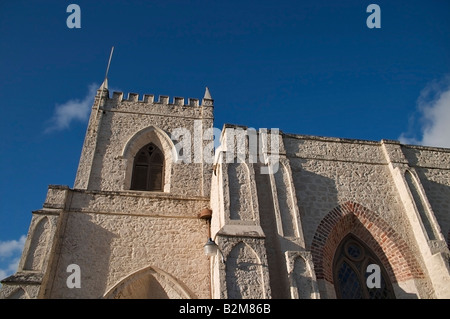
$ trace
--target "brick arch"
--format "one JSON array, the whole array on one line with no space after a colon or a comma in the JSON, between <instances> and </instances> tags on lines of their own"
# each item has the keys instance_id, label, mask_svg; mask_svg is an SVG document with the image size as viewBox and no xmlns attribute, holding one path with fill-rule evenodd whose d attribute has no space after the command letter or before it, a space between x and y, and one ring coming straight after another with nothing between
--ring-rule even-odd
<instances>
[{"instance_id":1,"label":"brick arch","mask_svg":"<svg viewBox=\"0 0 450 319\"><path fill-rule=\"evenodd\" d=\"M423 278L424 274L408 245L390 225L378 215L358 203L348 201L335 208L326 215L321 221L315 232L311 246L312 255L317 279L324 279L333 284L333 260L335 252L340 242L347 234L351 233L364 242L377 256L383 264L392 283L399 282L414 278Z\"/></svg>"}]
</instances>

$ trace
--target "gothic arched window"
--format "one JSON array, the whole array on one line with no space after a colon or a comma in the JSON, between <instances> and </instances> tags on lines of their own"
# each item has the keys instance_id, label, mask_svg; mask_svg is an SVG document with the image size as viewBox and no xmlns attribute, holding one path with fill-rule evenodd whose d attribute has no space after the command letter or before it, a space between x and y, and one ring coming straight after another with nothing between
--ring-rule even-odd
<instances>
[{"instance_id":1,"label":"gothic arched window","mask_svg":"<svg viewBox=\"0 0 450 319\"><path fill-rule=\"evenodd\" d=\"M391 299L395 298L392 287L384 267L374 253L365 245L353 236L349 235L342 240L334 256L333 268L334 282L337 298L348 299ZM368 276L379 276L379 288L375 287L369 288L367 282ZM368 266L372 264L378 265L379 273L372 270L368 270ZM372 277L368 279L372 284Z\"/></svg>"},{"instance_id":2,"label":"gothic arched window","mask_svg":"<svg viewBox=\"0 0 450 319\"><path fill-rule=\"evenodd\" d=\"M131 186L131 190L156 191L163 191L164 185L164 156L160 149L152 143L149 143L138 151L134 159Z\"/></svg>"}]
</instances>

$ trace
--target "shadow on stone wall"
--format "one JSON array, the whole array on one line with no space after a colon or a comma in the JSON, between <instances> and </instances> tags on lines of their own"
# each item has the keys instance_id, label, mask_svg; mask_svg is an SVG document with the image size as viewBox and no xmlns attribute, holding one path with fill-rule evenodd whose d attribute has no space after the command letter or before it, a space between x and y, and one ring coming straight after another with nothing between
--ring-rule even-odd
<instances>
[{"instance_id":1,"label":"shadow on stone wall","mask_svg":"<svg viewBox=\"0 0 450 319\"><path fill-rule=\"evenodd\" d=\"M106 152L110 144L112 132L111 124L113 115L115 113L107 112L103 111L100 126L97 131L98 136L97 141L94 152L94 158L90 172L89 178L88 189L91 190L101 190L101 177L105 175L104 172L105 169L109 169L112 167L110 165L106 165L102 162L105 158Z\"/></svg>"},{"instance_id":2,"label":"shadow on stone wall","mask_svg":"<svg viewBox=\"0 0 450 319\"><path fill-rule=\"evenodd\" d=\"M288 236L284 237L279 234L277 228L277 220L274 205L274 200L270 180L270 175L264 174L260 174L260 167L255 167L255 176L257 188L259 209L260 213L260 223L265 235L265 246L267 253L271 291L273 299L287 299L291 298L290 285L288 271L286 263L285 251L304 251L305 247L300 246L296 237L292 236ZM337 200L337 192L334 180L302 169L301 164L303 160L297 159L291 162L292 176L296 193L302 228L305 239L310 238L314 235L314 229L309 228L313 221L309 220L310 217L317 218L316 212L327 212L333 207L338 205ZM297 232L293 229L289 230L285 228L287 224L283 224L283 231L287 234L294 234ZM280 207L280 209L286 209L286 207ZM293 222L289 226L294 227Z\"/></svg>"},{"instance_id":3,"label":"shadow on stone wall","mask_svg":"<svg viewBox=\"0 0 450 319\"><path fill-rule=\"evenodd\" d=\"M113 248L112 243L116 235L100 226L93 221L93 216L85 213L73 213L69 213L62 244L61 242L60 255L57 265L54 284L50 289L49 298L101 298L105 292L107 285L107 280L110 273L110 259ZM81 288L69 288L66 282L71 273L67 271L67 267L72 264L76 264L80 267L81 281Z\"/></svg>"},{"instance_id":4,"label":"shadow on stone wall","mask_svg":"<svg viewBox=\"0 0 450 319\"><path fill-rule=\"evenodd\" d=\"M276 228L276 221L273 198L270 183L270 176L267 174L260 174L260 167L255 167L255 177L257 189L260 218L260 223L266 237L265 242L269 272L269 276L272 298L277 299L286 299L290 298L288 277L286 264L284 261L284 256L280 248L280 237Z\"/></svg>"},{"instance_id":5,"label":"shadow on stone wall","mask_svg":"<svg viewBox=\"0 0 450 319\"><path fill-rule=\"evenodd\" d=\"M330 210L339 205L338 198L338 193L336 184L336 180L324 176L308 170L311 165L310 160L294 158L290 160L292 173L296 194L300 217L301 218L306 249L310 250L313 237L316 229L322 219ZM327 165L323 161L316 165ZM321 170L318 167L314 169ZM307 168L303 168L304 164Z\"/></svg>"}]
</instances>

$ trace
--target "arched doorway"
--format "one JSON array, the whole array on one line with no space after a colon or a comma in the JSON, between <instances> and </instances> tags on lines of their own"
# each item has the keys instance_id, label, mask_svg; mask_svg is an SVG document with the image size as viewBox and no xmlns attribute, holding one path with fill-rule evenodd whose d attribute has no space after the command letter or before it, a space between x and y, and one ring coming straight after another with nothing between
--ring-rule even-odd
<instances>
[{"instance_id":1,"label":"arched doorway","mask_svg":"<svg viewBox=\"0 0 450 319\"><path fill-rule=\"evenodd\" d=\"M169 274L161 270L154 267L147 267L129 275L123 279L113 287L105 294L104 298L109 299L190 299L195 298L195 295L181 282Z\"/></svg>"}]
</instances>

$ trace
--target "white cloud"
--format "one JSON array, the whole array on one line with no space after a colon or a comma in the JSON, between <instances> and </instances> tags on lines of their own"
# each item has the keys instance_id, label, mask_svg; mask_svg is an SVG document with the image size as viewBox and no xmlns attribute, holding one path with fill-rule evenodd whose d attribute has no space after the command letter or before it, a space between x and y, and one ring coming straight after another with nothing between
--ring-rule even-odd
<instances>
[{"instance_id":1,"label":"white cloud","mask_svg":"<svg viewBox=\"0 0 450 319\"><path fill-rule=\"evenodd\" d=\"M427 85L422 91L417 101L417 110L419 114L418 120L414 115L410 120L410 129L408 133L402 133L398 140L405 144L416 144L430 146L445 147L450 148L450 75L439 81L434 81ZM417 139L417 126L419 127L419 136Z\"/></svg>"},{"instance_id":2,"label":"white cloud","mask_svg":"<svg viewBox=\"0 0 450 319\"><path fill-rule=\"evenodd\" d=\"M88 92L86 96L80 100L81 99L73 99L66 102L62 104L56 106L54 114L50 122L50 126L46 128L45 132L58 131L68 128L73 121L79 121L83 122L87 120L89 116L96 92L99 87L100 86L94 83L89 85Z\"/></svg>"},{"instance_id":3,"label":"white cloud","mask_svg":"<svg viewBox=\"0 0 450 319\"><path fill-rule=\"evenodd\" d=\"M20 257L15 257L17 258L10 259L8 263L6 264L6 268L2 269L0 269L0 280L5 278L15 273L17 270L20 259Z\"/></svg>"},{"instance_id":4,"label":"white cloud","mask_svg":"<svg viewBox=\"0 0 450 319\"><path fill-rule=\"evenodd\" d=\"M20 259L26 238L26 236L22 235L19 240L0 241L0 273L0 280L6 277L15 273L17 269Z\"/></svg>"},{"instance_id":5,"label":"white cloud","mask_svg":"<svg viewBox=\"0 0 450 319\"><path fill-rule=\"evenodd\" d=\"M26 239L26 235L22 235L19 240L0 241L0 258L2 258L9 257L18 252L21 252Z\"/></svg>"}]
</instances>

